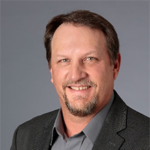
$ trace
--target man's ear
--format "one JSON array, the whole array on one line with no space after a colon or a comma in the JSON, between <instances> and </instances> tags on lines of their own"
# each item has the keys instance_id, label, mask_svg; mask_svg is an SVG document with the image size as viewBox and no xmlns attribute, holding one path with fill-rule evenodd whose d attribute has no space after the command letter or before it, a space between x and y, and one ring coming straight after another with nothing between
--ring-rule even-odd
<instances>
[{"instance_id":1,"label":"man's ear","mask_svg":"<svg viewBox=\"0 0 150 150\"><path fill-rule=\"evenodd\" d=\"M52 72L52 68L50 68L51 80L52 84L53 82L53 77Z\"/></svg>"},{"instance_id":2,"label":"man's ear","mask_svg":"<svg viewBox=\"0 0 150 150\"><path fill-rule=\"evenodd\" d=\"M114 81L117 77L120 69L121 61L121 55L122 54L118 53L117 58L114 64L113 73L113 75Z\"/></svg>"},{"instance_id":3,"label":"man's ear","mask_svg":"<svg viewBox=\"0 0 150 150\"><path fill-rule=\"evenodd\" d=\"M50 70L51 77L51 81L53 84L53 79L52 68L50 64L48 63L49 70Z\"/></svg>"}]
</instances>

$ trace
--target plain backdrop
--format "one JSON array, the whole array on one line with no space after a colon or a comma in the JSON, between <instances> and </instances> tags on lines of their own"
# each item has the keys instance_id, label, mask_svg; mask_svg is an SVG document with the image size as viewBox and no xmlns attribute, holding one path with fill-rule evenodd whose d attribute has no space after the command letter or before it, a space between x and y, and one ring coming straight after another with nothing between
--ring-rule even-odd
<instances>
[{"instance_id":1,"label":"plain backdrop","mask_svg":"<svg viewBox=\"0 0 150 150\"><path fill-rule=\"evenodd\" d=\"M121 69L118 77L115 82L115 89L126 103L128 105L134 109L150 117L149 110L150 105L149 102L149 45L150 38L149 37L149 12L149 1L143 1L139 2L135 1L82 1L47 1L21 1L23 2L15 1L2 1L1 4L1 150L7 150L10 148L14 131L18 125L38 115L51 111L60 107L58 98L54 88L50 80L50 75L47 64L45 50L43 42L43 38L46 25L51 18L56 15L69 12L73 10L86 9L100 14L112 23L117 31L120 42L120 50L122 57Z\"/></svg>"}]
</instances>

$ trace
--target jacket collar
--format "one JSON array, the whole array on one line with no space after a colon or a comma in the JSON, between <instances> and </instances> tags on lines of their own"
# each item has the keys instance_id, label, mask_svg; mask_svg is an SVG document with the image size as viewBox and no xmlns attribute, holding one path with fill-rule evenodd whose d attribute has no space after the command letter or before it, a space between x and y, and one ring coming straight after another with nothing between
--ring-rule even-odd
<instances>
[{"instance_id":1,"label":"jacket collar","mask_svg":"<svg viewBox=\"0 0 150 150\"><path fill-rule=\"evenodd\" d=\"M114 101L107 116L100 133L96 141L92 150L98 150L100 148L105 149L118 150L124 142L125 140L119 135L119 131L120 132L126 128L126 120L127 108L126 104L122 101L118 94L115 91L115 96Z\"/></svg>"}]
</instances>

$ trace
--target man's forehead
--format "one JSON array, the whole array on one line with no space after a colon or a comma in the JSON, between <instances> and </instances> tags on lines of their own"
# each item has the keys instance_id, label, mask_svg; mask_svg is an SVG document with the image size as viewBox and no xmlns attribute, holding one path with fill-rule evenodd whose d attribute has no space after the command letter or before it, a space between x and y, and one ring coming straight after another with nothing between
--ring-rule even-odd
<instances>
[{"instance_id":1,"label":"man's forehead","mask_svg":"<svg viewBox=\"0 0 150 150\"><path fill-rule=\"evenodd\" d=\"M52 51L52 56L55 52L55 56L56 54L60 56L61 56L67 53L73 54L78 54L79 51L82 55L87 55L91 53L98 53L100 50L102 53L102 49L105 49L106 47L106 42L104 34L102 32L98 32L87 27L83 26L75 26L71 24L62 24L57 30L54 35L52 41L51 45Z\"/></svg>"},{"instance_id":2,"label":"man's forehead","mask_svg":"<svg viewBox=\"0 0 150 150\"><path fill-rule=\"evenodd\" d=\"M69 23L68 24L64 23L60 25L56 30L53 36L52 41L52 46L54 42L55 41L66 42L71 39L76 38L78 38L75 40L85 40L83 41L90 39L88 40L92 40L95 37L100 37L102 39L103 37L103 41L105 41L105 37L102 31L100 30L94 29L94 30L86 26L77 26L73 24ZM96 38L95 40L97 40Z\"/></svg>"}]
</instances>

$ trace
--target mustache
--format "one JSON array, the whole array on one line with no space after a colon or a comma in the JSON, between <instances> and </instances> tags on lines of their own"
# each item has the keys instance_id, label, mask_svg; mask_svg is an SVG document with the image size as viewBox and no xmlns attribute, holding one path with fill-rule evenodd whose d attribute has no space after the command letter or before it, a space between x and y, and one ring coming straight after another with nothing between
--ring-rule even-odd
<instances>
[{"instance_id":1,"label":"mustache","mask_svg":"<svg viewBox=\"0 0 150 150\"><path fill-rule=\"evenodd\" d=\"M63 89L64 89L72 84L73 84L76 85L74 84L79 85L84 85L96 87L97 85L93 82L89 80L85 79L83 79L79 81L68 81L62 84L64 85L62 85Z\"/></svg>"}]
</instances>

